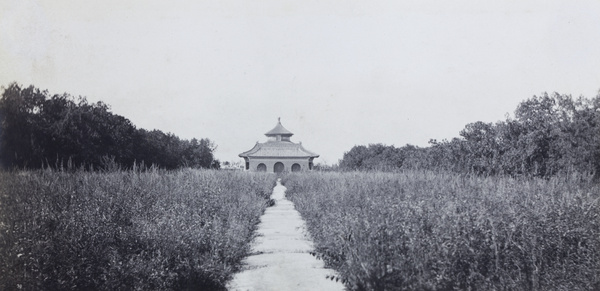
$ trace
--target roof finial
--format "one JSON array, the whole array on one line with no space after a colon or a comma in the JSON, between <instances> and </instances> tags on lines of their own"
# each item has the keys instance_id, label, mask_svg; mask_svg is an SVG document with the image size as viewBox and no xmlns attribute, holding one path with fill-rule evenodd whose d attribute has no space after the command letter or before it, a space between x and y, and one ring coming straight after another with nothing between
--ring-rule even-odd
<instances>
[{"instance_id":1,"label":"roof finial","mask_svg":"<svg viewBox=\"0 0 600 291\"><path fill-rule=\"evenodd\" d=\"M278 117L278 121L280 124L280 117Z\"/></svg>"}]
</instances>

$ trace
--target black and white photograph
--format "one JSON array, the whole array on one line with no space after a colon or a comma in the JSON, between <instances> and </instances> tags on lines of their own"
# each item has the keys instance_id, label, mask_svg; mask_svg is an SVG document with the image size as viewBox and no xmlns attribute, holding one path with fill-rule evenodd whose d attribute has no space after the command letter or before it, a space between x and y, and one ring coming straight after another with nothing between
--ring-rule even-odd
<instances>
[{"instance_id":1,"label":"black and white photograph","mask_svg":"<svg viewBox=\"0 0 600 291\"><path fill-rule=\"evenodd\" d=\"M236 290L240 291L395 290L600 290L600 0L447 0L305 0L171 0L76 1L72 0L0 0L0 290Z\"/></svg>"}]
</instances>

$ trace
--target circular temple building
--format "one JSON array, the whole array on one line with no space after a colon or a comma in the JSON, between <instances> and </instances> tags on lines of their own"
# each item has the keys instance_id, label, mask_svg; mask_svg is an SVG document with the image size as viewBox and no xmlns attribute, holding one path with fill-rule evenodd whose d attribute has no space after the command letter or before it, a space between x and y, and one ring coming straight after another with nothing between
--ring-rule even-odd
<instances>
[{"instance_id":1,"label":"circular temple building","mask_svg":"<svg viewBox=\"0 0 600 291\"><path fill-rule=\"evenodd\" d=\"M313 164L313 159L319 157L319 155L305 149L301 143L295 143L289 140L293 133L283 127L279 118L277 126L265 134L268 138L268 141L264 143L257 142L253 148L238 155L245 159L245 169L251 171L280 173L286 171L294 172L312 170Z\"/></svg>"}]
</instances>

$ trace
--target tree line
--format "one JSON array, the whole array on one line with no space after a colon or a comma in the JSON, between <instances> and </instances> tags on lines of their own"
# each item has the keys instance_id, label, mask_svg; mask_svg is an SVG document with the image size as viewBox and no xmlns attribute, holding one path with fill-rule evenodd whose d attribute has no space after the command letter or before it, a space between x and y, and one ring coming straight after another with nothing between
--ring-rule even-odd
<instances>
[{"instance_id":1,"label":"tree line","mask_svg":"<svg viewBox=\"0 0 600 291\"><path fill-rule=\"evenodd\" d=\"M381 144L359 145L346 152L340 162L340 170L392 171L406 169L419 169L446 170L462 173L473 173L485 175L498 175L547 177L561 173L585 173L600 176L600 93L594 98L589 99L584 97L573 98L569 95L546 94L535 96L520 103L515 111L514 116L495 123L476 122L467 124L458 137L448 140L430 140L428 147L419 147L408 145L400 147L388 146Z\"/></svg>"},{"instance_id":2,"label":"tree line","mask_svg":"<svg viewBox=\"0 0 600 291\"><path fill-rule=\"evenodd\" d=\"M219 168L219 161L215 159L213 153L216 148L215 144L207 138L186 140L182 139L171 133L165 133L159 130L138 129L125 117L112 113L108 105L102 102L90 103L83 97L75 97L66 93L52 95L33 86L24 87L12 82L3 92L0 98L0 164L3 168L36 169L47 167L57 168L69 165L94 170L109 166L131 167L135 164L171 169L183 167L200 168Z\"/></svg>"}]
</instances>

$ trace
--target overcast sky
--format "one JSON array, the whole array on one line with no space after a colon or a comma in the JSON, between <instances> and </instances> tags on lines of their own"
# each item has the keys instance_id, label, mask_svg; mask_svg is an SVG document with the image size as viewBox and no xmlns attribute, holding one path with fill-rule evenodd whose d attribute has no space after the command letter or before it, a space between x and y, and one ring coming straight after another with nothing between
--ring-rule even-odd
<instances>
[{"instance_id":1,"label":"overcast sky","mask_svg":"<svg viewBox=\"0 0 600 291\"><path fill-rule=\"evenodd\" d=\"M429 139L453 138L468 123L478 121L495 122L512 113L520 101L545 92L594 97L600 88L600 0L580 1L329 1L325 0L217 1L56 1L1 0L0 5L0 85L5 86L14 81L58 93L86 96L91 101L103 101L111 106L113 112L128 118L138 127L171 132L185 139L208 137L218 145L216 156L223 161L239 161L238 154L251 148L257 142L267 140L263 134L275 126L279 116L286 128L294 133L293 140L322 155L316 162L334 163L355 145L374 143L401 146L408 144L426 146Z\"/></svg>"}]
</instances>

